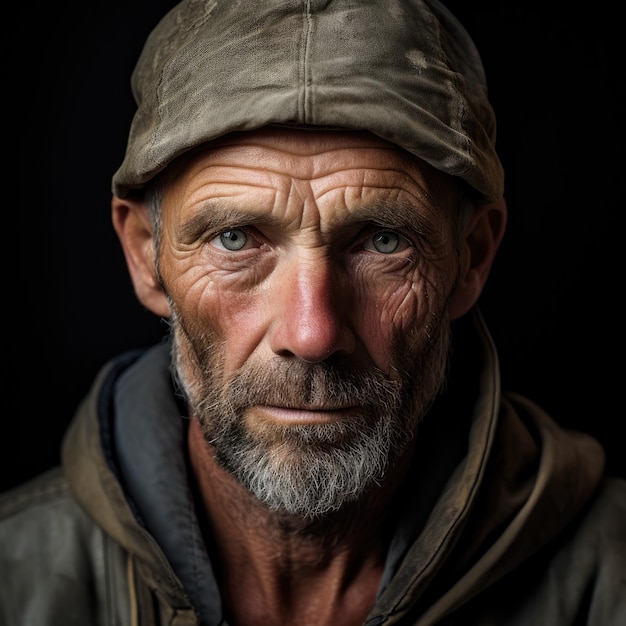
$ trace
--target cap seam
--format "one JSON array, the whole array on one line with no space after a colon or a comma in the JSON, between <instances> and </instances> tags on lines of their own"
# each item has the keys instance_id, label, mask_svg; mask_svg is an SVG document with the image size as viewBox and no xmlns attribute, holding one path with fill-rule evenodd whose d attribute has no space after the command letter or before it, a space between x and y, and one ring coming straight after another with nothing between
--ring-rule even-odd
<instances>
[{"instance_id":1,"label":"cap seam","mask_svg":"<svg viewBox=\"0 0 626 626\"><path fill-rule=\"evenodd\" d=\"M301 107L298 113L304 124L308 123L312 115L311 110L312 95L310 92L310 65L309 60L310 40L312 28L311 0L305 0L304 5L304 17L303 44L300 65L300 73Z\"/></svg>"}]
</instances>

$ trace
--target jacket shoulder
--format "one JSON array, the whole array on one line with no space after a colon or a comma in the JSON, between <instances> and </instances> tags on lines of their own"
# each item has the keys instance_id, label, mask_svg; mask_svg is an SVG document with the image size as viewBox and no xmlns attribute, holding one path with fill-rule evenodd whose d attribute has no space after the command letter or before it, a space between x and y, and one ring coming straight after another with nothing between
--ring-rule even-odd
<instances>
[{"instance_id":1,"label":"jacket shoulder","mask_svg":"<svg viewBox=\"0 0 626 626\"><path fill-rule=\"evenodd\" d=\"M0 495L0 626L11 625L65 626L98 623L125 623L121 616L128 615L128 592L126 578L126 555L123 549L112 541L89 517L73 497L68 483L60 468L55 468Z\"/></svg>"},{"instance_id":2,"label":"jacket shoulder","mask_svg":"<svg viewBox=\"0 0 626 626\"><path fill-rule=\"evenodd\" d=\"M0 494L0 525L15 516L26 515L34 507L38 509L41 505L69 497L69 486L60 467L55 467L31 479Z\"/></svg>"},{"instance_id":3,"label":"jacket shoulder","mask_svg":"<svg viewBox=\"0 0 626 626\"><path fill-rule=\"evenodd\" d=\"M602 480L596 493L582 513L580 524L577 529L575 537L580 551L596 562L596 572L613 566L616 573L626 571L626 480L620 477L607 476ZM622 580L624 596L626 600L626 584Z\"/></svg>"}]
</instances>

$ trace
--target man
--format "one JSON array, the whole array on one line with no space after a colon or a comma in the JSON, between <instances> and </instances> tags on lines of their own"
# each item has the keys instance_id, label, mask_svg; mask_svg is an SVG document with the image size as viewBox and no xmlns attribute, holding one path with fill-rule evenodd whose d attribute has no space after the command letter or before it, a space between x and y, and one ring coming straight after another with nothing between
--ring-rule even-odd
<instances>
[{"instance_id":1,"label":"man","mask_svg":"<svg viewBox=\"0 0 626 626\"><path fill-rule=\"evenodd\" d=\"M171 325L169 340L150 349L123 354L104 367L69 428L60 467L3 496L0 613L5 624L538 624L619 624L626 616L624 589L626 494L624 483L603 475L603 449L587 435L564 431L529 399L500 391L497 355L477 306L506 225L503 174L495 149L495 122L478 53L464 29L437 0L221 3L186 0L174 8L150 34L132 78L137 107L123 163L113 177L112 216L139 302Z\"/></svg>"}]
</instances>

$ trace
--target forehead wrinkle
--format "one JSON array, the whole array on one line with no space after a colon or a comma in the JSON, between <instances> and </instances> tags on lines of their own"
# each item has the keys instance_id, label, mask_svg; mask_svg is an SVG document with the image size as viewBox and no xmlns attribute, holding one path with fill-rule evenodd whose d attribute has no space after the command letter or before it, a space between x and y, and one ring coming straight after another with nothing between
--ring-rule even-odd
<instances>
[{"instance_id":1,"label":"forehead wrinkle","mask_svg":"<svg viewBox=\"0 0 626 626\"><path fill-rule=\"evenodd\" d=\"M318 176L310 179L315 188L321 187L318 196L318 200L323 198L327 194L331 194L338 188L344 188L351 191L355 196L357 189L361 195L368 192L380 190L396 194L405 194L413 196L427 207L436 206L436 200L429 188L427 175L415 162L401 163L379 162L377 163L355 163L342 167L340 171L345 180L330 185L338 171L320 172Z\"/></svg>"},{"instance_id":2,"label":"forehead wrinkle","mask_svg":"<svg viewBox=\"0 0 626 626\"><path fill-rule=\"evenodd\" d=\"M257 170L301 180L315 180L333 175L337 170L362 169L402 171L395 163L399 159L413 164L414 159L410 158L395 146L360 144L333 145L332 143L294 143L274 145L250 141L245 143L235 143L218 146L199 155L199 162L206 160L208 167L235 168L245 170ZM357 151L365 156L363 161L351 168L342 163L341 155L348 151ZM351 156L348 161L353 161L355 156Z\"/></svg>"},{"instance_id":3,"label":"forehead wrinkle","mask_svg":"<svg viewBox=\"0 0 626 626\"><path fill-rule=\"evenodd\" d=\"M291 227L300 230L321 230L322 216L318 202L313 193L310 179L297 178L292 176L290 179L290 185L287 195L287 214L293 214L289 221Z\"/></svg>"}]
</instances>

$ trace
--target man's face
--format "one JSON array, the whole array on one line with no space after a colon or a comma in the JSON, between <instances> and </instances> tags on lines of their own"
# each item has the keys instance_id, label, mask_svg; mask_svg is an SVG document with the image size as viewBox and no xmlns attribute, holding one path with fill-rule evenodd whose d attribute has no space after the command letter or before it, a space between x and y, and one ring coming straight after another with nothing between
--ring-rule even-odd
<instances>
[{"instance_id":1,"label":"man's face","mask_svg":"<svg viewBox=\"0 0 626 626\"><path fill-rule=\"evenodd\" d=\"M293 131L274 129L230 136L196 155L168 182L163 199L163 236L158 260L160 276L170 304L178 376L218 462L272 510L311 519L358 500L383 479L391 463L410 451L416 426L443 384L449 344L449 323L445 309L458 271L452 221L456 192L451 180L386 142L364 133Z\"/></svg>"}]
</instances>

